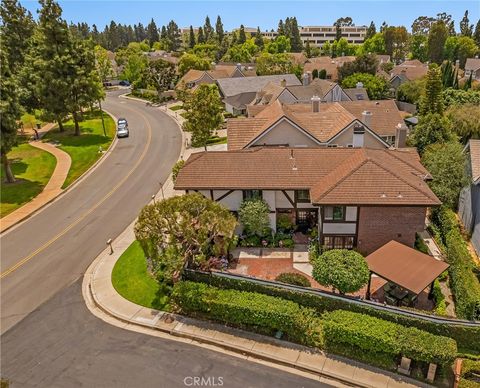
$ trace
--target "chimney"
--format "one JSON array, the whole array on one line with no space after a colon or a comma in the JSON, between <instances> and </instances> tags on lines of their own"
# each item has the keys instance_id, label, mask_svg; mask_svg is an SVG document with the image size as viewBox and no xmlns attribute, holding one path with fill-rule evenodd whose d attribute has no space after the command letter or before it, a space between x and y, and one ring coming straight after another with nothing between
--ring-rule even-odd
<instances>
[{"instance_id":1,"label":"chimney","mask_svg":"<svg viewBox=\"0 0 480 388\"><path fill-rule=\"evenodd\" d=\"M363 111L362 114L362 121L366 126L370 127L371 123L371 121L372 113L369 111Z\"/></svg>"},{"instance_id":2,"label":"chimney","mask_svg":"<svg viewBox=\"0 0 480 388\"><path fill-rule=\"evenodd\" d=\"M357 82L356 87L358 89L365 87L364 86L362 82Z\"/></svg>"},{"instance_id":3,"label":"chimney","mask_svg":"<svg viewBox=\"0 0 480 388\"><path fill-rule=\"evenodd\" d=\"M304 73L302 77L302 85L304 86L308 86L310 82L309 81L309 75L306 73Z\"/></svg>"},{"instance_id":4,"label":"chimney","mask_svg":"<svg viewBox=\"0 0 480 388\"><path fill-rule=\"evenodd\" d=\"M308 78L309 82L309 84L312 82L313 78L312 73L311 71L307 71Z\"/></svg>"},{"instance_id":5,"label":"chimney","mask_svg":"<svg viewBox=\"0 0 480 388\"><path fill-rule=\"evenodd\" d=\"M319 96L314 95L311 99L312 108L312 112L317 113L318 113L320 109L320 105L321 99Z\"/></svg>"},{"instance_id":6,"label":"chimney","mask_svg":"<svg viewBox=\"0 0 480 388\"><path fill-rule=\"evenodd\" d=\"M287 86L287 82L286 79L282 79L282 81L280 83L281 87L285 87Z\"/></svg>"},{"instance_id":7,"label":"chimney","mask_svg":"<svg viewBox=\"0 0 480 388\"><path fill-rule=\"evenodd\" d=\"M356 148L360 148L364 146L364 140L365 128L361 125L358 124L354 126L353 131L353 147Z\"/></svg>"},{"instance_id":8,"label":"chimney","mask_svg":"<svg viewBox=\"0 0 480 388\"><path fill-rule=\"evenodd\" d=\"M402 148L406 147L407 129L406 125L404 124L399 123L396 128L395 144L395 148Z\"/></svg>"}]
</instances>

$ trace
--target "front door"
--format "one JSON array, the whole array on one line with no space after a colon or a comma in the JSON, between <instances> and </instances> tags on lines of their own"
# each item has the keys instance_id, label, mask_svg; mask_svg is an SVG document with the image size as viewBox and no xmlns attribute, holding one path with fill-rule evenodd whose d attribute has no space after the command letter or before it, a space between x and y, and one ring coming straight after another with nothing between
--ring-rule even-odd
<instances>
[{"instance_id":1,"label":"front door","mask_svg":"<svg viewBox=\"0 0 480 388\"><path fill-rule=\"evenodd\" d=\"M318 209L297 209L296 220L297 230L303 233L307 232L308 229L311 229L317 225L318 221Z\"/></svg>"}]
</instances>

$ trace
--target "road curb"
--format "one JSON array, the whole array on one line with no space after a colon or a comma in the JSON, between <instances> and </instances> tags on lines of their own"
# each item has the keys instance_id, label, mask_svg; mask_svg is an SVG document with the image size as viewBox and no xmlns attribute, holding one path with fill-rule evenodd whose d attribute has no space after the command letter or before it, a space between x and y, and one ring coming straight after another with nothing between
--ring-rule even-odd
<instances>
[{"instance_id":1,"label":"road curb","mask_svg":"<svg viewBox=\"0 0 480 388\"><path fill-rule=\"evenodd\" d=\"M15 223L9 226L0 232L0 236L2 236L8 232L10 232L30 218L40 213L59 199L65 194L75 187L84 180L98 168L107 158L111 153L119 140L115 135L114 138L107 150L104 153L92 166L83 173L70 185L33 212L24 216L24 217ZM101 109L106 113L116 122L116 117L111 113L104 109Z\"/></svg>"}]
</instances>

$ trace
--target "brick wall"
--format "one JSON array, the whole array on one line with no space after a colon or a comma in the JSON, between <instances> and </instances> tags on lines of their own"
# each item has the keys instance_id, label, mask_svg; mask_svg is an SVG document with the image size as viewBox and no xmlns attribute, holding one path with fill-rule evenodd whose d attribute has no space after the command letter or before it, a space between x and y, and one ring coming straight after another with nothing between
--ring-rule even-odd
<instances>
[{"instance_id":1,"label":"brick wall","mask_svg":"<svg viewBox=\"0 0 480 388\"><path fill-rule=\"evenodd\" d=\"M357 249L364 254L369 254L385 244L391 240L395 240L412 247L414 246L416 232L424 230L426 211L426 207L361 207L359 215Z\"/></svg>"}]
</instances>

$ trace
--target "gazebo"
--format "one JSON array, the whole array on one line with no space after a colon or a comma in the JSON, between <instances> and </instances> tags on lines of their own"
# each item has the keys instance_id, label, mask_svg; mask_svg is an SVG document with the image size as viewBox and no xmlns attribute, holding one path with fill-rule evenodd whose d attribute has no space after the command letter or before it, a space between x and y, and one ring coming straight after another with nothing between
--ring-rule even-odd
<instances>
[{"instance_id":1,"label":"gazebo","mask_svg":"<svg viewBox=\"0 0 480 388\"><path fill-rule=\"evenodd\" d=\"M401 305L412 305L420 293L430 286L429 298L432 294L434 280L450 266L443 261L434 258L415 249L409 247L396 241L392 240L375 251L365 258L370 270L370 275L366 297L370 299L370 292L372 273L388 281L384 288L385 296L385 300L388 304Z\"/></svg>"}]
</instances>

